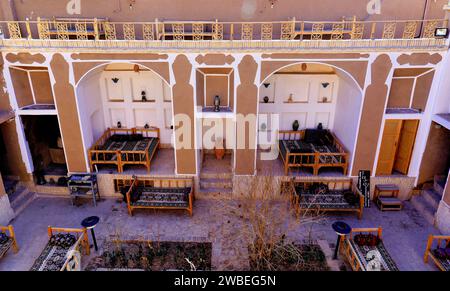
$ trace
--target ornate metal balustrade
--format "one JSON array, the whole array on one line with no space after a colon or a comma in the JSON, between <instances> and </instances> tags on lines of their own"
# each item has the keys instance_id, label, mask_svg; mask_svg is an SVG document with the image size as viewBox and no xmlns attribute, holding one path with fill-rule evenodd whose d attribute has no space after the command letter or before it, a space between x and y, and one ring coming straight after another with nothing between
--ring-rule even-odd
<instances>
[{"instance_id":1,"label":"ornate metal balustrade","mask_svg":"<svg viewBox=\"0 0 450 291\"><path fill-rule=\"evenodd\" d=\"M210 21L161 21L157 19L153 22L111 22L107 19L85 19L65 18L43 19L39 18L35 21L18 21L0 22L0 38L7 40L34 40L49 41L53 40L66 41L127 41L132 42L141 41L145 42L166 41L184 42L225 41L239 41L243 42L256 41L289 41L296 42L305 40L314 41L329 41L333 42L344 40L394 40L398 43L413 45L419 43L415 41L400 41L402 40L435 39L435 28L448 27L448 20L442 19L391 21L359 21L355 18L333 22L301 21L294 19L286 21L264 22L219 22L218 20ZM446 40L435 43L444 44Z\"/></svg>"}]
</instances>

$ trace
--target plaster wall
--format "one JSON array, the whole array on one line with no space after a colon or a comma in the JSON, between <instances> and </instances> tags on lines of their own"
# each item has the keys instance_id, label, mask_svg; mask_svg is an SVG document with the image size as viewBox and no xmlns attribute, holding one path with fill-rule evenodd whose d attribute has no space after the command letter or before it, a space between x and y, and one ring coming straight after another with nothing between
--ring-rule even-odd
<instances>
[{"instance_id":1,"label":"plaster wall","mask_svg":"<svg viewBox=\"0 0 450 291\"><path fill-rule=\"evenodd\" d=\"M348 76L341 74L339 83L339 87L337 95L336 108L333 130L334 134L338 137L349 153L349 164L351 164L354 151L356 145L357 131L362 102L362 96L361 92L348 77Z\"/></svg>"},{"instance_id":2,"label":"plaster wall","mask_svg":"<svg viewBox=\"0 0 450 291\"><path fill-rule=\"evenodd\" d=\"M222 21L257 21L286 20L290 17L295 17L302 20L340 20L342 16L351 17L355 15L359 20L408 19L421 19L425 11L425 18L443 18L444 14L442 7L447 4L447 0L428 1L428 7L425 7L425 0L390 0L381 2L381 14L370 15L367 10L368 1L341 0L337 2L333 0L312 1L304 0L289 0L277 1L271 9L270 1L262 0L230 0L226 1L214 0L185 0L181 1L153 0L137 0L130 10L128 1L112 0L86 1L82 0L80 17L107 17L114 21L152 21L156 18L167 20L213 20L217 18ZM57 0L0 0L1 20L16 18L23 20L27 17L34 20L37 16L50 18L54 16L69 17L66 10L67 1ZM12 8L8 2L13 2Z\"/></svg>"}]
</instances>

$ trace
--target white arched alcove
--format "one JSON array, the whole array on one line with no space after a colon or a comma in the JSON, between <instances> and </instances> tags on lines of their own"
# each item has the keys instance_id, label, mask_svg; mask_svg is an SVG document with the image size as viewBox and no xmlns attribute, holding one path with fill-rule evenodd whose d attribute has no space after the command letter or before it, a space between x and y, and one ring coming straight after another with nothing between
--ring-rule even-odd
<instances>
[{"instance_id":1,"label":"white arched alcove","mask_svg":"<svg viewBox=\"0 0 450 291\"><path fill-rule=\"evenodd\" d=\"M258 125L258 143L261 148L268 147L262 141L267 140L268 133L261 130L271 131L276 129L285 130L292 130L292 123L297 119L301 129L316 128L318 124L322 123L323 127L333 132L349 152L349 165L351 165L351 160L355 149L362 102L362 90L352 76L347 72L337 67L323 63L313 62L298 62L281 68L274 72L262 81L259 88ZM278 116L278 127L270 122L276 120L271 117L274 113ZM269 102L264 101L266 96Z\"/></svg>"},{"instance_id":2,"label":"white arched alcove","mask_svg":"<svg viewBox=\"0 0 450 291\"><path fill-rule=\"evenodd\" d=\"M173 117L172 110L172 97L170 85L158 74L144 66L131 63L109 63L95 67L85 74L76 85L77 102L86 152L100 138L107 128L117 127L119 121L123 128L144 127L146 124L160 128L160 141L163 148L167 147L172 148L173 133L172 124ZM146 100L142 99L143 93Z\"/></svg>"}]
</instances>

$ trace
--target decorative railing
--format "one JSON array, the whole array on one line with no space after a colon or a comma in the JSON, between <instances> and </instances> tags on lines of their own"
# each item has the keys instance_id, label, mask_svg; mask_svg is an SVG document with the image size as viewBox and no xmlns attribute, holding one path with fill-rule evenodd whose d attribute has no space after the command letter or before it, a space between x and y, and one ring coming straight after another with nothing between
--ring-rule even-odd
<instances>
[{"instance_id":1,"label":"decorative railing","mask_svg":"<svg viewBox=\"0 0 450 291\"><path fill-rule=\"evenodd\" d=\"M165 40L184 41L205 41L210 40L223 41L227 40L256 41L288 40L361 40L396 39L428 39L435 38L435 28L448 27L448 20L442 19L390 21L359 21L355 18L348 20L326 22L314 21L299 21L295 19L285 21L263 22L221 22L217 20L211 21L158 21L157 19L153 22L111 22L107 19L89 19L59 18L49 19L39 18L35 21L6 21L0 22L0 38L18 40L22 39L35 40L119 40L134 41L138 40L147 41Z\"/></svg>"}]
</instances>

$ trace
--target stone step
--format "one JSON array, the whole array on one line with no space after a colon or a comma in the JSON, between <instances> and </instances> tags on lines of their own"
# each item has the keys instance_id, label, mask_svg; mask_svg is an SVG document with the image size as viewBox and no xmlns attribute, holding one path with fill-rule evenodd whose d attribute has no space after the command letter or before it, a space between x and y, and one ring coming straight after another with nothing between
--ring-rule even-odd
<instances>
[{"instance_id":1,"label":"stone step","mask_svg":"<svg viewBox=\"0 0 450 291\"><path fill-rule=\"evenodd\" d=\"M38 193L39 197L42 193L42 195L49 196L68 197L70 197L70 193L68 187L66 186L60 186L40 185L36 185L34 191Z\"/></svg>"},{"instance_id":2,"label":"stone step","mask_svg":"<svg viewBox=\"0 0 450 291\"><path fill-rule=\"evenodd\" d=\"M32 203L37 196L36 196L35 192L30 192L27 190L22 194L21 193L20 197L13 201L11 204L12 209L14 210L15 216L19 215L30 203Z\"/></svg>"},{"instance_id":3,"label":"stone step","mask_svg":"<svg viewBox=\"0 0 450 291\"><path fill-rule=\"evenodd\" d=\"M224 172L208 171L204 171L202 170L200 174L200 179L232 179L232 173L230 172Z\"/></svg>"},{"instance_id":4,"label":"stone step","mask_svg":"<svg viewBox=\"0 0 450 291\"><path fill-rule=\"evenodd\" d=\"M214 179L200 179L200 188L202 189L215 188L232 189L233 185L233 184L231 179L218 179L212 178Z\"/></svg>"},{"instance_id":5,"label":"stone step","mask_svg":"<svg viewBox=\"0 0 450 291\"><path fill-rule=\"evenodd\" d=\"M6 193L9 195L13 194L16 190L16 189L18 182L17 180L13 179L4 179L3 181Z\"/></svg>"},{"instance_id":6,"label":"stone step","mask_svg":"<svg viewBox=\"0 0 450 291\"><path fill-rule=\"evenodd\" d=\"M435 224L435 214L437 209L430 206L428 202L426 201L424 197L419 195L420 196L413 197L411 200L411 204L427 222L434 226Z\"/></svg>"},{"instance_id":7,"label":"stone step","mask_svg":"<svg viewBox=\"0 0 450 291\"><path fill-rule=\"evenodd\" d=\"M17 184L14 188L14 192L8 194L9 200L11 204L11 205L15 202L19 201L29 190L24 186L19 184Z\"/></svg>"},{"instance_id":8,"label":"stone step","mask_svg":"<svg viewBox=\"0 0 450 291\"><path fill-rule=\"evenodd\" d=\"M221 199L231 199L233 191L229 187L228 189L220 188L206 188L201 189L198 189L195 194L196 199L212 199L216 198Z\"/></svg>"},{"instance_id":9,"label":"stone step","mask_svg":"<svg viewBox=\"0 0 450 291\"><path fill-rule=\"evenodd\" d=\"M433 189L429 189L427 190L423 190L421 193L421 194L424 199L428 204L430 206L435 209L437 209L441 200L442 196Z\"/></svg>"},{"instance_id":10,"label":"stone step","mask_svg":"<svg viewBox=\"0 0 450 291\"><path fill-rule=\"evenodd\" d=\"M434 178L434 190L442 196L443 195L447 177L443 175L436 175Z\"/></svg>"}]
</instances>

